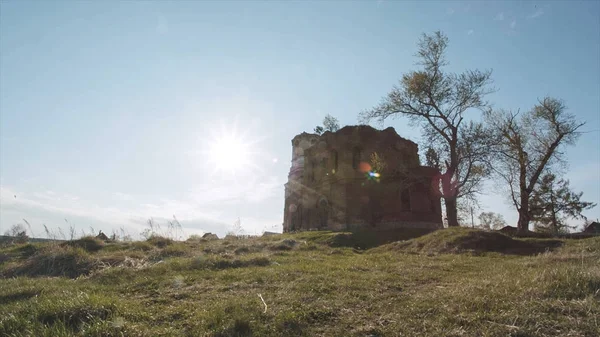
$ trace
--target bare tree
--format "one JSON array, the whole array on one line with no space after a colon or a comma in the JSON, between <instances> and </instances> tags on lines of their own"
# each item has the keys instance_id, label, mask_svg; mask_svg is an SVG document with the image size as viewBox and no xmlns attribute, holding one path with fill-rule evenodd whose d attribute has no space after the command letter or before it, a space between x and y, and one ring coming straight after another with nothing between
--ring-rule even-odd
<instances>
[{"instance_id":1,"label":"bare tree","mask_svg":"<svg viewBox=\"0 0 600 337\"><path fill-rule=\"evenodd\" d=\"M398 116L407 116L413 124L422 126L424 141L433 148L439 157L438 161L445 162L445 171L441 177L441 191L444 198L449 226L458 226L457 211L457 199L463 197L473 197L477 192L485 172L484 165L486 155L485 146L480 145L483 128L481 123L469 122L465 120L465 113L470 110L486 111L490 105L484 100L485 96L494 91L488 87L491 83L491 71L468 70L460 74L445 72L444 67L448 64L445 59L448 38L439 31L431 35L424 34L418 44L417 56L422 69L404 74L399 85L392 89L379 105L360 114L361 122L367 122L374 120L383 121L389 117Z\"/></svg>"},{"instance_id":2,"label":"bare tree","mask_svg":"<svg viewBox=\"0 0 600 337\"><path fill-rule=\"evenodd\" d=\"M492 212L482 212L478 217L480 222L480 226L485 229L491 229L498 230L506 226L506 222L501 214L499 214Z\"/></svg>"},{"instance_id":3,"label":"bare tree","mask_svg":"<svg viewBox=\"0 0 600 337\"><path fill-rule=\"evenodd\" d=\"M546 97L538 102L531 111L523 114L504 111L491 111L486 114L486 119L488 123L488 134L493 135L494 140L490 149L494 154L491 168L499 180L505 183L509 190L510 199L519 213L518 228L520 232L528 232L531 219L530 204L530 198L543 173L549 172L559 164L565 164L564 154L561 150L566 145L573 145L581 134L577 130L585 124L577 121L574 115L566 112L566 108L562 100Z\"/></svg>"},{"instance_id":4,"label":"bare tree","mask_svg":"<svg viewBox=\"0 0 600 337\"><path fill-rule=\"evenodd\" d=\"M9 230L5 231L5 235L8 236L12 237L12 242L17 243L25 243L27 242L29 238L27 234L27 230L26 230L24 225L19 223L20 224L15 224L11 226Z\"/></svg>"}]
</instances>

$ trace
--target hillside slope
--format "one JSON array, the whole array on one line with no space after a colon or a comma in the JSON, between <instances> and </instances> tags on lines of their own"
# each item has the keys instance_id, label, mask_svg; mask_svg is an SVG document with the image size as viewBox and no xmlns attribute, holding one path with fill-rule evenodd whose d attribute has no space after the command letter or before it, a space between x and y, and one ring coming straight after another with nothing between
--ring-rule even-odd
<instances>
[{"instance_id":1,"label":"hillside slope","mask_svg":"<svg viewBox=\"0 0 600 337\"><path fill-rule=\"evenodd\" d=\"M10 246L0 250L0 335L5 336L600 336L600 238L548 242L552 249L536 255L503 254L501 249L480 249L505 238L490 237L480 232L443 230L412 240L390 244L367 250L358 250L352 233L306 233L277 235L259 238L180 242L156 238L146 242L120 243L93 243L89 238L73 243L40 243ZM526 240L516 245L529 244Z\"/></svg>"}]
</instances>

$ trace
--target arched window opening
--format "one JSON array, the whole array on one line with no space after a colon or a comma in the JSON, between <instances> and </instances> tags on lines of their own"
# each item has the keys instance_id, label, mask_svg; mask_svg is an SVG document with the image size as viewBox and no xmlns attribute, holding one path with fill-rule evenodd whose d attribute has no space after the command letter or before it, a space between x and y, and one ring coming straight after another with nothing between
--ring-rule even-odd
<instances>
[{"instance_id":1,"label":"arched window opening","mask_svg":"<svg viewBox=\"0 0 600 337\"><path fill-rule=\"evenodd\" d=\"M334 173L337 172L338 168L338 154L336 150L332 150L331 152L331 156L333 161L333 171Z\"/></svg>"},{"instance_id":2,"label":"arched window opening","mask_svg":"<svg viewBox=\"0 0 600 337\"><path fill-rule=\"evenodd\" d=\"M411 209L410 190L409 188L403 188L402 190L401 188L401 193L400 197L401 201L401 207L403 211L410 211Z\"/></svg>"},{"instance_id":3,"label":"arched window opening","mask_svg":"<svg viewBox=\"0 0 600 337\"><path fill-rule=\"evenodd\" d=\"M355 148L353 149L352 160L352 165L354 169L358 169L361 159L361 152L359 148Z\"/></svg>"},{"instance_id":4,"label":"arched window opening","mask_svg":"<svg viewBox=\"0 0 600 337\"><path fill-rule=\"evenodd\" d=\"M317 203L317 207L319 216L319 228L323 228L327 227L329 212L329 204L326 198L322 197Z\"/></svg>"}]
</instances>

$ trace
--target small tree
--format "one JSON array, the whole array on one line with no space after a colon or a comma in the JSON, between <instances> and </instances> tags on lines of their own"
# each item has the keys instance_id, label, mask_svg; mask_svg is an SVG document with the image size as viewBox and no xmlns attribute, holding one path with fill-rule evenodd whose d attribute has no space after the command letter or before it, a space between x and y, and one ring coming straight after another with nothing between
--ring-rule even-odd
<instances>
[{"instance_id":1,"label":"small tree","mask_svg":"<svg viewBox=\"0 0 600 337\"><path fill-rule=\"evenodd\" d=\"M489 229L498 230L506 226L507 224L504 219L502 215L492 212L483 212L477 217L479 218L480 226L485 229Z\"/></svg>"},{"instance_id":2,"label":"small tree","mask_svg":"<svg viewBox=\"0 0 600 337\"><path fill-rule=\"evenodd\" d=\"M323 125L326 131L329 131L334 132L340 129L339 121L336 118L328 114L324 117L323 121Z\"/></svg>"},{"instance_id":3,"label":"small tree","mask_svg":"<svg viewBox=\"0 0 600 337\"><path fill-rule=\"evenodd\" d=\"M538 185L531 195L529 206L531 220L534 222L536 231L549 232L553 234L566 233L577 226L569 226L566 220L570 218L587 220L582 214L584 210L593 208L597 205L591 202L581 201L582 193L575 193L570 189L568 180L558 179L553 173L547 173L541 179Z\"/></svg>"},{"instance_id":4,"label":"small tree","mask_svg":"<svg viewBox=\"0 0 600 337\"><path fill-rule=\"evenodd\" d=\"M574 115L567 113L564 103L557 99L546 97L525 114L514 113L505 111L491 111L486 114L488 129L487 133L494 136L489 148L495 155L491 167L497 178L508 186L512 202L519 213L518 228L520 232L528 231L531 218L531 213L529 209L530 198L544 172L548 172L554 165L564 163L564 154L560 149L566 145L574 144L579 136L578 129L585 124L577 121Z\"/></svg>"},{"instance_id":5,"label":"small tree","mask_svg":"<svg viewBox=\"0 0 600 337\"><path fill-rule=\"evenodd\" d=\"M334 117L328 114L324 117L322 124L323 122L323 126L318 126L314 128L314 132L319 135L326 131L334 132L340 129L339 121Z\"/></svg>"},{"instance_id":6,"label":"small tree","mask_svg":"<svg viewBox=\"0 0 600 337\"><path fill-rule=\"evenodd\" d=\"M244 230L241 224L241 219L238 217L234 222L232 231L234 236L244 235Z\"/></svg>"},{"instance_id":7,"label":"small tree","mask_svg":"<svg viewBox=\"0 0 600 337\"><path fill-rule=\"evenodd\" d=\"M378 154L377 152L373 152L370 157L370 164L373 171L381 174L386 167L387 166L385 160L382 155Z\"/></svg>"}]
</instances>

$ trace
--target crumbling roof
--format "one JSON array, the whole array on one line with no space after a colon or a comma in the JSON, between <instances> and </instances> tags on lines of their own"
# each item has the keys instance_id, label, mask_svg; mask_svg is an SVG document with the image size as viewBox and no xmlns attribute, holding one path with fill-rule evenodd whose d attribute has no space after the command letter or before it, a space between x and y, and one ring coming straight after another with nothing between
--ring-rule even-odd
<instances>
[{"instance_id":1,"label":"crumbling roof","mask_svg":"<svg viewBox=\"0 0 600 337\"><path fill-rule=\"evenodd\" d=\"M598 222L591 222L584 230L584 232L600 232L600 223Z\"/></svg>"},{"instance_id":2,"label":"crumbling roof","mask_svg":"<svg viewBox=\"0 0 600 337\"><path fill-rule=\"evenodd\" d=\"M377 134L387 134L393 137L403 141L413 143L416 147L416 143L408 139L402 137L397 133L393 127L388 127L382 130L377 129L369 125L349 125L345 126L334 132L330 131L326 131L320 135L313 133L302 132L302 133L295 136L292 140L293 143L297 138L325 138L331 134L340 135L353 133L370 134L374 135Z\"/></svg>"}]
</instances>

